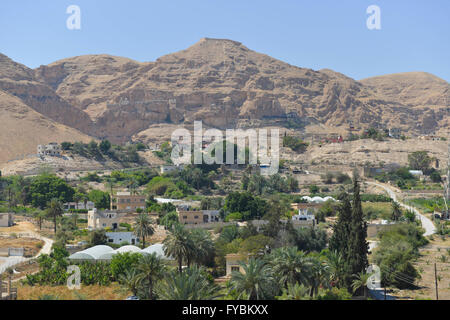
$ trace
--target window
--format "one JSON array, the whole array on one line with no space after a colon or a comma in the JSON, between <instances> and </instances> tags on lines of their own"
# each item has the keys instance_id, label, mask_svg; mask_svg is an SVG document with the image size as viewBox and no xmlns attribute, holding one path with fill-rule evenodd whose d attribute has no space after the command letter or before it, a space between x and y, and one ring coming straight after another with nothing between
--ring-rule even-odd
<instances>
[{"instance_id":1,"label":"window","mask_svg":"<svg viewBox=\"0 0 450 320\"><path fill-rule=\"evenodd\" d=\"M241 269L237 266L232 266L231 269L232 272L236 271L237 272L241 271L239 270Z\"/></svg>"},{"instance_id":2,"label":"window","mask_svg":"<svg viewBox=\"0 0 450 320\"><path fill-rule=\"evenodd\" d=\"M183 219L187 219L187 216L183 216Z\"/></svg>"},{"instance_id":3,"label":"window","mask_svg":"<svg viewBox=\"0 0 450 320\"><path fill-rule=\"evenodd\" d=\"M110 243L113 243L115 241L112 239L108 239L109 244Z\"/></svg>"},{"instance_id":4,"label":"window","mask_svg":"<svg viewBox=\"0 0 450 320\"><path fill-rule=\"evenodd\" d=\"M198 218L197 214L195 217L194 215L194 219L198 219Z\"/></svg>"}]
</instances>

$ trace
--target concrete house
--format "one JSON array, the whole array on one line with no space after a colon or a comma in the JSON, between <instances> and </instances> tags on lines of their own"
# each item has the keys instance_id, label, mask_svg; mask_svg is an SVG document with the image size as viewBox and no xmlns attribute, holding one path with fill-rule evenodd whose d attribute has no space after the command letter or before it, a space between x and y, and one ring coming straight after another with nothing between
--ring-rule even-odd
<instances>
[{"instance_id":1,"label":"concrete house","mask_svg":"<svg viewBox=\"0 0 450 320\"><path fill-rule=\"evenodd\" d=\"M38 145L37 148L37 154L40 156L60 156L61 154L61 148L59 144L57 143L53 142L46 145Z\"/></svg>"},{"instance_id":2,"label":"concrete house","mask_svg":"<svg viewBox=\"0 0 450 320\"><path fill-rule=\"evenodd\" d=\"M180 223L185 224L203 224L217 222L221 221L220 214L219 210L183 210L178 207L177 211Z\"/></svg>"},{"instance_id":3,"label":"concrete house","mask_svg":"<svg viewBox=\"0 0 450 320\"><path fill-rule=\"evenodd\" d=\"M90 201L86 201L86 206L84 202L80 202L76 203L77 202L72 202L64 203L63 206L65 211L72 210L70 209L87 210L92 210L96 207L95 206L94 202Z\"/></svg>"},{"instance_id":4,"label":"concrete house","mask_svg":"<svg viewBox=\"0 0 450 320\"><path fill-rule=\"evenodd\" d=\"M225 258L226 260L226 277L231 277L233 271L234 272L239 272L244 274L245 272L243 268L240 264L240 262L247 262L248 258L248 256L241 254L227 254Z\"/></svg>"},{"instance_id":5,"label":"concrete house","mask_svg":"<svg viewBox=\"0 0 450 320\"><path fill-rule=\"evenodd\" d=\"M139 238L132 232L107 232L106 235L108 243L119 244L126 242L131 245L134 245L139 243Z\"/></svg>"},{"instance_id":6,"label":"concrete house","mask_svg":"<svg viewBox=\"0 0 450 320\"><path fill-rule=\"evenodd\" d=\"M14 223L13 218L14 220L14 214L12 213L0 213L0 227L9 227L13 225Z\"/></svg>"},{"instance_id":7,"label":"concrete house","mask_svg":"<svg viewBox=\"0 0 450 320\"><path fill-rule=\"evenodd\" d=\"M116 200L112 202L112 209L120 211L131 212L135 211L139 208L144 210L146 207L146 195L132 194L129 192L117 192L117 194L112 198Z\"/></svg>"},{"instance_id":8,"label":"concrete house","mask_svg":"<svg viewBox=\"0 0 450 320\"><path fill-rule=\"evenodd\" d=\"M119 224L119 216L117 212L109 211L99 211L95 208L92 210L88 211L88 230L95 230L99 229L110 228L114 230L118 228Z\"/></svg>"}]
</instances>

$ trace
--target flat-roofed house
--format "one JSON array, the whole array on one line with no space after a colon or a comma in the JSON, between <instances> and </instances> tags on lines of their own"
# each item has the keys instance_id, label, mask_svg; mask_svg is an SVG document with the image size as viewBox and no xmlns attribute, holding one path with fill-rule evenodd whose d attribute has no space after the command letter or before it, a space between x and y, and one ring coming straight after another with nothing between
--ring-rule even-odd
<instances>
[{"instance_id":1,"label":"flat-roofed house","mask_svg":"<svg viewBox=\"0 0 450 320\"><path fill-rule=\"evenodd\" d=\"M245 270L244 269L241 265L242 262L247 263L249 258L249 254L237 254L231 253L233 254L228 254L225 256L226 262L226 277L231 277L233 271L234 272L239 272L243 274L245 274Z\"/></svg>"},{"instance_id":2,"label":"flat-roofed house","mask_svg":"<svg viewBox=\"0 0 450 320\"><path fill-rule=\"evenodd\" d=\"M92 210L88 211L88 229L91 230L110 228L114 230L118 228L119 224L119 215L117 212L105 210L106 211L99 211L95 208Z\"/></svg>"},{"instance_id":3,"label":"flat-roofed house","mask_svg":"<svg viewBox=\"0 0 450 320\"><path fill-rule=\"evenodd\" d=\"M220 211L216 210L184 210L179 207L177 210L180 224L203 224L217 222L221 221L220 215Z\"/></svg>"},{"instance_id":4,"label":"flat-roofed house","mask_svg":"<svg viewBox=\"0 0 450 320\"><path fill-rule=\"evenodd\" d=\"M53 142L46 145L38 145L37 148L37 152L39 156L60 156L61 152L61 148L59 144L54 142Z\"/></svg>"},{"instance_id":5,"label":"flat-roofed house","mask_svg":"<svg viewBox=\"0 0 450 320\"><path fill-rule=\"evenodd\" d=\"M115 196L112 197L116 200L112 204L112 209L114 210L132 212L130 211L135 211L139 208L144 210L146 207L146 195L132 194L129 192L117 192Z\"/></svg>"},{"instance_id":6,"label":"flat-roofed house","mask_svg":"<svg viewBox=\"0 0 450 320\"><path fill-rule=\"evenodd\" d=\"M107 232L106 235L108 243L119 244L121 244L125 242L131 245L134 245L139 243L139 238L132 232Z\"/></svg>"},{"instance_id":7,"label":"flat-roofed house","mask_svg":"<svg viewBox=\"0 0 450 320\"><path fill-rule=\"evenodd\" d=\"M12 213L0 213L0 227L9 227L13 225L14 224L13 217L14 219L14 214Z\"/></svg>"},{"instance_id":8,"label":"flat-roofed house","mask_svg":"<svg viewBox=\"0 0 450 320\"><path fill-rule=\"evenodd\" d=\"M95 207L95 203L91 201L87 201L86 204L83 202L77 202L79 203L73 202L68 202L63 204L64 210L67 211L72 209L83 210L93 210Z\"/></svg>"}]
</instances>

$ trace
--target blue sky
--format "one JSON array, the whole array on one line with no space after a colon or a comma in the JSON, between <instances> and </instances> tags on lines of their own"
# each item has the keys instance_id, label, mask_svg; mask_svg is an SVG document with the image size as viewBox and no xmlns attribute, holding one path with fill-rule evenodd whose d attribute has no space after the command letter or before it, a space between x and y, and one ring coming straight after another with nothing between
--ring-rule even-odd
<instances>
[{"instance_id":1,"label":"blue sky","mask_svg":"<svg viewBox=\"0 0 450 320\"><path fill-rule=\"evenodd\" d=\"M140 61L152 61L165 54L185 49L203 37L225 38L239 41L251 49L271 56L297 66L315 69L329 68L357 79L391 73L413 71L427 71L450 82L450 0L385 0L304 0L130 0L126 1L86 0L0 0L0 52L23 64L33 68L64 58L78 55L103 53L127 57ZM381 30L370 30L366 27L367 7L374 4L381 8ZM81 30L69 30L66 26L67 15L66 10L69 5L78 5L81 10Z\"/></svg>"}]
</instances>

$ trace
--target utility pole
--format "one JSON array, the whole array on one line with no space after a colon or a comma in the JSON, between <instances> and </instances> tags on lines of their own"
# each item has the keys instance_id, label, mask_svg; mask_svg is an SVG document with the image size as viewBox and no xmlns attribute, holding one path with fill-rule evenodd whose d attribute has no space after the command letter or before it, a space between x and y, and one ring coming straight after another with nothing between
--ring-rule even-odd
<instances>
[{"instance_id":1,"label":"utility pole","mask_svg":"<svg viewBox=\"0 0 450 320\"><path fill-rule=\"evenodd\" d=\"M435 279L435 284L436 296L436 300L440 300L438 298L438 285L437 274L437 270L436 263L434 263Z\"/></svg>"}]
</instances>

